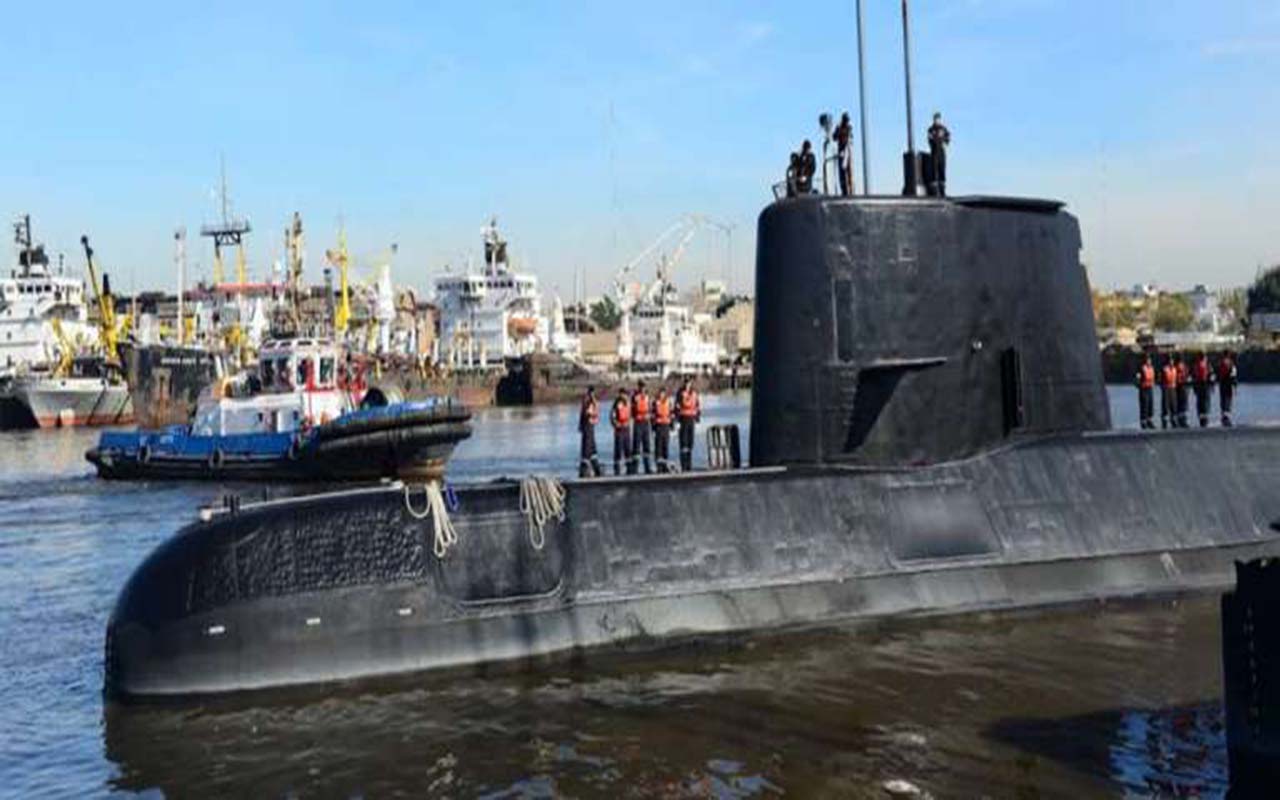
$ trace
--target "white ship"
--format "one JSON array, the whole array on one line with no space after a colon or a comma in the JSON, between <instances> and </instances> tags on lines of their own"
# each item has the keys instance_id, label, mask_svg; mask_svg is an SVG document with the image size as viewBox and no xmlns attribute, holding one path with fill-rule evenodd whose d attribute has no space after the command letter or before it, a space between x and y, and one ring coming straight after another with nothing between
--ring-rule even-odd
<instances>
[{"instance_id":1,"label":"white ship","mask_svg":"<svg viewBox=\"0 0 1280 800\"><path fill-rule=\"evenodd\" d=\"M662 378L672 375L694 375L710 373L717 368L720 358L720 347L702 334L703 320L699 320L688 305L681 302L676 288L660 269L658 277L624 314L619 334L619 359L637 373L655 374Z\"/></svg>"},{"instance_id":2,"label":"white ship","mask_svg":"<svg viewBox=\"0 0 1280 800\"><path fill-rule=\"evenodd\" d=\"M14 227L18 260L9 277L0 279L0 375L51 363L57 359L58 339L52 328L53 320L58 320L65 335L73 341L85 345L96 343L96 332L88 323L83 281L52 271L43 245L36 245L32 239L30 217L25 215Z\"/></svg>"},{"instance_id":3,"label":"white ship","mask_svg":"<svg viewBox=\"0 0 1280 800\"><path fill-rule=\"evenodd\" d=\"M483 271L439 277L436 281L437 302L440 310L440 335L436 360L455 370L478 370L501 369L507 360L524 356L543 350L548 340L548 323L542 312L537 276L531 274L516 272L508 261L507 242L500 237L494 220L483 230L485 262Z\"/></svg>"},{"instance_id":4,"label":"white ship","mask_svg":"<svg viewBox=\"0 0 1280 800\"><path fill-rule=\"evenodd\" d=\"M0 378L0 403L5 406L6 427L26 427L53 428L81 426L123 425L133 422L133 412L128 387L117 370L108 366L100 356L71 359L63 368L39 369L20 368L16 373Z\"/></svg>"}]
</instances>

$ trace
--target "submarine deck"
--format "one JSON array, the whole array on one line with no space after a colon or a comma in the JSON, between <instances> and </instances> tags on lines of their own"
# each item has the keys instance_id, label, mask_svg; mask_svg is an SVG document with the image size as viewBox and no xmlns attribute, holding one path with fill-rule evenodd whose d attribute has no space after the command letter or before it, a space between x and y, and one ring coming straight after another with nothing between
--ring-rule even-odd
<instances>
[{"instance_id":1,"label":"submarine deck","mask_svg":"<svg viewBox=\"0 0 1280 800\"><path fill-rule=\"evenodd\" d=\"M507 661L602 646L647 647L680 637L878 617L1010 609L1120 597L1216 589L1230 584L1234 559L1280 554L1271 522L1280 518L1280 465L1270 455L1280 443L1280 428L1239 428L1229 431L1123 432L1040 438L956 462L911 468L781 467L683 475L570 481L564 522L549 524L543 549L532 546L515 483L503 482L462 487L453 517L460 539L442 560L431 553L431 523L407 512L404 485L396 484L248 505L188 528L157 549L123 590L108 631L108 686L121 696L201 694Z\"/></svg>"}]
</instances>

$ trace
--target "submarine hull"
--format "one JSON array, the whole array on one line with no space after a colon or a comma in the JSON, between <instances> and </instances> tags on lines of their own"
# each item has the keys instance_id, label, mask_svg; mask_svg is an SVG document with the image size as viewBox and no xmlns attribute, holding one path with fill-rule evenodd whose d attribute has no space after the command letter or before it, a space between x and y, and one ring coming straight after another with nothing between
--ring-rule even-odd
<instances>
[{"instance_id":1,"label":"submarine hull","mask_svg":"<svg viewBox=\"0 0 1280 800\"><path fill-rule=\"evenodd\" d=\"M1220 590L1232 584L1234 560L1280 554L1280 541L1269 525L1280 516L1280 462L1268 456L1280 446L1280 429L1237 429L1227 432L1086 434L1025 441L965 460L920 468L790 467L567 484L566 519L548 523L544 547L535 549L514 483L463 488L453 518L459 541L440 559L433 554L433 524L408 512L422 507L422 497L400 484L253 506L187 528L155 551L124 587L107 630L106 689L115 698L182 697L487 664L565 653L660 647L684 637L834 623L864 618L1008 609L1165 593Z\"/></svg>"}]
</instances>

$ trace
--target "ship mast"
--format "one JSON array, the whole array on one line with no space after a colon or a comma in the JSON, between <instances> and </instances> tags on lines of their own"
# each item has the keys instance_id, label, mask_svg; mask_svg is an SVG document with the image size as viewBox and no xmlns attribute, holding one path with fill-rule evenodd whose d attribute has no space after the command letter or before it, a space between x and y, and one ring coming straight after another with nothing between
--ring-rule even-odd
<instances>
[{"instance_id":1,"label":"ship mast","mask_svg":"<svg viewBox=\"0 0 1280 800\"><path fill-rule=\"evenodd\" d=\"M175 250L174 254L177 277L177 312L176 316L177 340L179 344L186 344L186 338L184 303L186 254L185 249L186 231L185 227L180 227L174 232Z\"/></svg>"},{"instance_id":2,"label":"ship mast","mask_svg":"<svg viewBox=\"0 0 1280 800\"><path fill-rule=\"evenodd\" d=\"M201 235L212 239L214 244L214 262L213 283L215 287L222 285L225 281L222 250L224 246L232 246L236 247L237 267L237 281L242 289L246 281L246 262L243 244L243 235L251 231L251 227L247 219L236 219L231 216L225 166L224 159L221 168L220 197L222 217L220 223L202 226Z\"/></svg>"}]
</instances>

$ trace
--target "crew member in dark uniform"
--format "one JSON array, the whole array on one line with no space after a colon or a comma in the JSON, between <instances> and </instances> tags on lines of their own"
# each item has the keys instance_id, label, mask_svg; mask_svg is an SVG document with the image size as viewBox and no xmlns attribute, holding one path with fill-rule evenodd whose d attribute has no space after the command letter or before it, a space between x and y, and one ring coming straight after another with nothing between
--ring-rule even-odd
<instances>
[{"instance_id":1,"label":"crew member in dark uniform","mask_svg":"<svg viewBox=\"0 0 1280 800\"><path fill-rule=\"evenodd\" d=\"M631 419L632 414L630 401L625 388L619 388L617 396L611 408L610 419L614 432L614 444L613 455L615 475L622 475L625 468L628 473L634 470L632 456Z\"/></svg>"},{"instance_id":2,"label":"crew member in dark uniform","mask_svg":"<svg viewBox=\"0 0 1280 800\"><path fill-rule=\"evenodd\" d=\"M1176 396L1177 378L1177 371L1171 356L1165 363L1159 374L1160 393L1161 401L1160 407L1161 413L1161 428L1165 429L1177 426L1177 400Z\"/></svg>"},{"instance_id":3,"label":"crew member in dark uniform","mask_svg":"<svg viewBox=\"0 0 1280 800\"><path fill-rule=\"evenodd\" d=\"M1196 407L1199 426L1203 428L1209 425L1211 409L1211 394L1214 375L1205 352L1199 351L1190 371L1192 382L1196 398Z\"/></svg>"},{"instance_id":4,"label":"crew member in dark uniform","mask_svg":"<svg viewBox=\"0 0 1280 800\"><path fill-rule=\"evenodd\" d=\"M1178 427L1188 428L1190 372L1180 353L1175 358L1178 382L1177 387L1178 422Z\"/></svg>"},{"instance_id":5,"label":"crew member in dark uniform","mask_svg":"<svg viewBox=\"0 0 1280 800\"><path fill-rule=\"evenodd\" d=\"M581 404L579 420L579 431L581 436L579 477L597 477L601 475L601 469L598 458L595 428L599 420L599 405L593 387L588 387Z\"/></svg>"},{"instance_id":6,"label":"crew member in dark uniform","mask_svg":"<svg viewBox=\"0 0 1280 800\"><path fill-rule=\"evenodd\" d=\"M1217 380L1219 388L1221 419L1221 424L1225 427L1231 427L1233 423L1232 419L1233 401L1237 385L1237 370L1234 353L1229 350L1220 358L1217 367Z\"/></svg>"},{"instance_id":7,"label":"crew member in dark uniform","mask_svg":"<svg viewBox=\"0 0 1280 800\"><path fill-rule=\"evenodd\" d=\"M632 394L633 430L633 456L629 473L634 474L639 471L639 465L642 461L645 474L652 474L651 439L651 399L646 391L644 382L639 380L636 391Z\"/></svg>"},{"instance_id":8,"label":"crew member in dark uniform","mask_svg":"<svg viewBox=\"0 0 1280 800\"><path fill-rule=\"evenodd\" d=\"M936 112L933 116L933 123L928 129L927 134L930 150L933 171L932 194L941 197L946 197L946 168L947 152L951 139L951 135L948 128L943 124L941 114Z\"/></svg>"},{"instance_id":9,"label":"crew member in dark uniform","mask_svg":"<svg viewBox=\"0 0 1280 800\"><path fill-rule=\"evenodd\" d=\"M669 446L670 433L673 419L673 413L672 400L665 386L660 386L654 402L654 438L656 467L659 473L667 473L672 471L672 463L670 459Z\"/></svg>"},{"instance_id":10,"label":"crew member in dark uniform","mask_svg":"<svg viewBox=\"0 0 1280 800\"><path fill-rule=\"evenodd\" d=\"M1154 428L1153 418L1154 408L1153 392L1156 380L1156 373L1149 353L1144 355L1142 363L1135 377L1135 384L1138 389L1140 427L1144 429Z\"/></svg>"},{"instance_id":11,"label":"crew member in dark uniform","mask_svg":"<svg viewBox=\"0 0 1280 800\"><path fill-rule=\"evenodd\" d=\"M799 153L792 151L790 155L789 164L786 174L786 195L789 199L798 196L801 171L801 162Z\"/></svg>"},{"instance_id":12,"label":"crew member in dark uniform","mask_svg":"<svg viewBox=\"0 0 1280 800\"><path fill-rule=\"evenodd\" d=\"M813 190L813 182L816 171L816 161L811 142L807 139L803 142L800 154L800 171L798 185L800 195L812 194Z\"/></svg>"},{"instance_id":13,"label":"crew member in dark uniform","mask_svg":"<svg viewBox=\"0 0 1280 800\"><path fill-rule=\"evenodd\" d=\"M841 119L834 132L834 137L837 147L837 162L840 192L841 196L852 196L854 192L853 172L852 139L852 129L848 112L842 114Z\"/></svg>"},{"instance_id":14,"label":"crew member in dark uniform","mask_svg":"<svg viewBox=\"0 0 1280 800\"><path fill-rule=\"evenodd\" d=\"M693 389L690 379L686 378L677 394L676 401L677 413L679 421L679 441L681 470L687 472L692 470L692 456L694 447L696 422L700 421L700 402L697 392Z\"/></svg>"}]
</instances>

